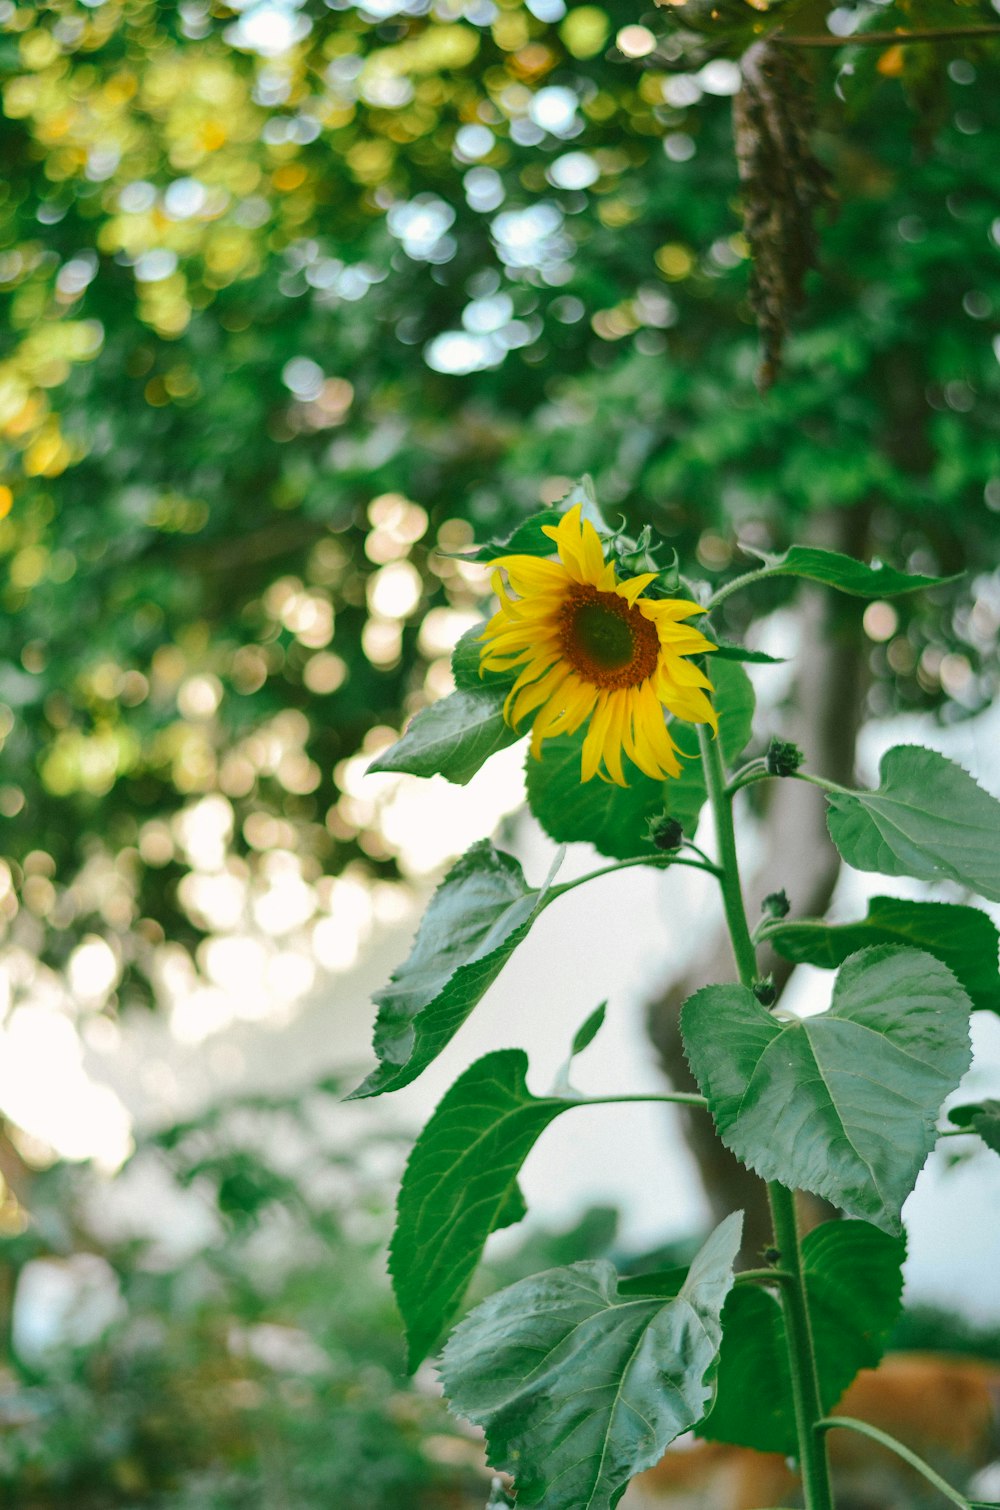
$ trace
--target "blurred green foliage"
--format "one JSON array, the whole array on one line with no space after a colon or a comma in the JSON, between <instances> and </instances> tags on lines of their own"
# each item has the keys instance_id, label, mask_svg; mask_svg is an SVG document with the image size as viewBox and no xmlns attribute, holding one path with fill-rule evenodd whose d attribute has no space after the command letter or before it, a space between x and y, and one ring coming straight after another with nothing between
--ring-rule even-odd
<instances>
[{"instance_id":1,"label":"blurred green foliage","mask_svg":"<svg viewBox=\"0 0 1000 1510\"><path fill-rule=\"evenodd\" d=\"M335 1504L349 1510L396 1510L400 1505L464 1508L485 1498L477 1447L450 1421L429 1379L412 1388L402 1378L398 1324L382 1266L390 1179L402 1152L390 1137L368 1136L362 1153L336 1132L335 1088L327 1085L294 1102L243 1100L143 1142L119 1180L133 1197L110 1198L118 1217L107 1215L107 1181L77 1167L58 1164L30 1181L31 1227L0 1240L8 1337L15 1294L13 1339L0 1380L0 1496L26 1510L85 1509L144 1504L195 1510ZM38 1268L63 1278L55 1297L30 1283Z\"/></svg>"},{"instance_id":2,"label":"blurred green foliage","mask_svg":"<svg viewBox=\"0 0 1000 1510\"><path fill-rule=\"evenodd\" d=\"M405 1377L398 1316L384 1268L392 1192L409 1142L338 1106L344 1087L328 1081L292 1098L242 1097L144 1138L113 1184L87 1167L59 1162L40 1172L23 1165L14 1180L22 1204L8 1204L0 1237L0 1498L25 1510L100 1510L151 1504L166 1510L306 1510L322 1504L358 1510L480 1510L490 1484L479 1441L447 1414L430 1366L413 1381ZM476 1297L568 1258L604 1256L614 1244L617 1213L595 1207L568 1233L534 1231L514 1250L489 1262L476 1280Z\"/></svg>"},{"instance_id":3,"label":"blurred green foliage","mask_svg":"<svg viewBox=\"0 0 1000 1510\"><path fill-rule=\"evenodd\" d=\"M8 482L0 497L0 728L5 744L0 803L10 874L0 906L15 942L58 968L84 933L111 941L124 1000L151 1000L156 951L165 936L193 948L208 925L177 889L189 866L174 819L206 793L230 805L229 863L252 877L274 847L296 853L308 881L351 865L391 878L399 855L350 786L345 762L447 688L446 650L486 587L483 577L433 552L502 530L588 469L602 497L720 575L730 568L737 533L777 549L817 510L849 517L852 548L925 570L993 569L997 543L998 361L997 96L988 79L989 41L881 50L852 47L814 57L822 157L832 173L840 211L822 230L822 264L781 385L759 399L729 120L734 65L721 58L694 72L659 52L637 57L663 27L622 2L565 9L561 0L297 6L52 1L39 7L1 5L5 183L0 211L0 297L8 340L0 372L0 435ZM990 699L998 604L966 584L878 630L872 710L950 702L959 714ZM881 25L910 20L905 3L858 14ZM993 12L977 1L961 8L972 23Z\"/></svg>"}]
</instances>

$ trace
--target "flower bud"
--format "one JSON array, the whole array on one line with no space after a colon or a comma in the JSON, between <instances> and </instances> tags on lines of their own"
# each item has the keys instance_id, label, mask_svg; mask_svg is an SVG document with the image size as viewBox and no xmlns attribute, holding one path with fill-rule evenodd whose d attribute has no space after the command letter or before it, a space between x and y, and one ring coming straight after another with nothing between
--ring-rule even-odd
<instances>
[{"instance_id":1,"label":"flower bud","mask_svg":"<svg viewBox=\"0 0 1000 1510\"><path fill-rule=\"evenodd\" d=\"M649 820L648 827L648 839L659 849L663 851L672 851L677 849L683 841L683 829L678 820L667 815L661 815Z\"/></svg>"},{"instance_id":2,"label":"flower bud","mask_svg":"<svg viewBox=\"0 0 1000 1510\"><path fill-rule=\"evenodd\" d=\"M791 905L785 891L782 889L766 895L762 902L761 909L764 914L776 919L781 919L788 915Z\"/></svg>"},{"instance_id":3,"label":"flower bud","mask_svg":"<svg viewBox=\"0 0 1000 1510\"><path fill-rule=\"evenodd\" d=\"M781 777L791 776L798 770L805 758L803 752L793 743L772 736L765 758L765 766L769 775Z\"/></svg>"}]
</instances>

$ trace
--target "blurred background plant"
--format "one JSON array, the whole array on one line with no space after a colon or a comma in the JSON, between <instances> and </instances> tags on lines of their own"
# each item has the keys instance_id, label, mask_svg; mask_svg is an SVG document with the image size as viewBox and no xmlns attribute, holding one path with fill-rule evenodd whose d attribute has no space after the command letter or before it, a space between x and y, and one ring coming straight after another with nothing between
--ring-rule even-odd
<instances>
[{"instance_id":1,"label":"blurred background plant","mask_svg":"<svg viewBox=\"0 0 1000 1510\"><path fill-rule=\"evenodd\" d=\"M520 781L508 766L466 792L363 773L411 714L449 689L449 650L481 613L487 574L442 553L500 534L590 470L604 504L654 529L711 580L740 569L737 541L780 551L793 535L926 572L965 572L951 588L858 614L775 580L772 621L799 653L780 695L789 732L833 778L850 769L864 725L911 711L948 724L975 717L995 698L1000 500L1000 112L994 39L869 47L851 41L864 30L996 21L986 0L799 8L789 23L843 44L801 53L815 154L817 268L770 394L757 393L759 357L730 108L747 105L737 55L774 24L764 4L717 17L551 0L250 0L0 2L2 96L0 485L0 1091L7 1361L2 1473L18 1504L234 1503L437 1504L465 1491L465 1446L428 1392L401 1393L398 1344L379 1265L398 1154L390 1136L318 1161L343 1183L315 1197L303 1172L232 1129L307 1120L329 1090L268 1107L230 1106L242 1073L225 1033L281 1028L317 995L341 1003L367 941L409 925L413 896L473 834L518 805ZM212 1235L185 1255L158 1230L126 1238L100 1226L136 1134L144 1160L187 1187ZM761 817L760 892L785 884L801 910L824 910L837 876L788 793ZM38 1286L53 1264L111 1308L99 1335L35 1345L15 1322L59 1307ZM217 1074L195 1108L165 1059L143 1049L109 1090L128 1024L147 1008L169 1042ZM674 1009L708 964L686 960L684 982L649 983L651 1032L668 1074L681 1083ZM743 1205L738 1173L693 1143L710 1204ZM739 596L727 604L733 637L745 628ZM188 1114L209 1119L170 1136L161 1132ZM123 1080L147 1109L136 1125Z\"/></svg>"}]
</instances>

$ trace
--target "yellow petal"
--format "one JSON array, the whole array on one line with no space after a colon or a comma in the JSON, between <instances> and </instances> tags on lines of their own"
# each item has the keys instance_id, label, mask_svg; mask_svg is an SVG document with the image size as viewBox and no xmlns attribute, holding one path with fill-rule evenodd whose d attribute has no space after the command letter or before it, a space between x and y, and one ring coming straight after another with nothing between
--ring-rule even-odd
<instances>
[{"instance_id":1,"label":"yellow petal","mask_svg":"<svg viewBox=\"0 0 1000 1510\"><path fill-rule=\"evenodd\" d=\"M691 616L704 614L707 610L702 606L690 600L676 598L645 599L640 606L643 613L651 619L681 620Z\"/></svg>"},{"instance_id":2,"label":"yellow petal","mask_svg":"<svg viewBox=\"0 0 1000 1510\"><path fill-rule=\"evenodd\" d=\"M627 786L622 764L622 747L624 726L628 715L628 691L619 689L609 700L610 716L607 733L604 740L603 751L604 763L613 782L620 786Z\"/></svg>"},{"instance_id":3,"label":"yellow petal","mask_svg":"<svg viewBox=\"0 0 1000 1510\"><path fill-rule=\"evenodd\" d=\"M581 763L581 775L584 782L592 779L597 773L602 758L606 731L610 713L608 695L601 691L583 745Z\"/></svg>"},{"instance_id":4,"label":"yellow petal","mask_svg":"<svg viewBox=\"0 0 1000 1510\"><path fill-rule=\"evenodd\" d=\"M512 587L521 596L542 592L558 592L567 586L566 570L559 562L523 555L498 558L493 564L506 570Z\"/></svg>"},{"instance_id":5,"label":"yellow petal","mask_svg":"<svg viewBox=\"0 0 1000 1510\"><path fill-rule=\"evenodd\" d=\"M655 580L657 573L645 573L622 581L615 589L618 595L626 599L631 606L648 585Z\"/></svg>"}]
</instances>

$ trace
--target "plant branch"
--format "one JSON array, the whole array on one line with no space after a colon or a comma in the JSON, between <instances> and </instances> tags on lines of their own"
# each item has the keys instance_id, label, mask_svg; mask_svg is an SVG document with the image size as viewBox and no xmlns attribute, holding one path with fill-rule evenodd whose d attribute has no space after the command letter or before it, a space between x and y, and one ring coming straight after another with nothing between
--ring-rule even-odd
<instances>
[{"instance_id":1,"label":"plant branch","mask_svg":"<svg viewBox=\"0 0 1000 1510\"><path fill-rule=\"evenodd\" d=\"M871 46L887 46L897 44L930 43L968 38L981 38L1000 37L1000 25L981 24L902 32L898 31L876 31L842 37L824 34L808 35L791 35L773 34L770 40L774 45L791 47L814 48L837 48L850 45Z\"/></svg>"},{"instance_id":2,"label":"plant branch","mask_svg":"<svg viewBox=\"0 0 1000 1510\"><path fill-rule=\"evenodd\" d=\"M732 595L746 587L767 579L775 573L766 566L742 574L725 584L716 591L709 600L706 606L706 613L711 613Z\"/></svg>"},{"instance_id":3,"label":"plant branch","mask_svg":"<svg viewBox=\"0 0 1000 1510\"><path fill-rule=\"evenodd\" d=\"M761 767L760 763L756 763L756 768L752 770L748 768L742 772L738 772L728 783L726 789L727 796L731 797L739 790L761 781L775 779L772 773Z\"/></svg>"},{"instance_id":4,"label":"plant branch","mask_svg":"<svg viewBox=\"0 0 1000 1510\"><path fill-rule=\"evenodd\" d=\"M795 1283L795 1275L790 1271L777 1268L763 1268L761 1269L749 1269L741 1271L736 1275L734 1281L736 1285L752 1283L766 1285L772 1284L779 1286Z\"/></svg>"},{"instance_id":5,"label":"plant branch","mask_svg":"<svg viewBox=\"0 0 1000 1510\"><path fill-rule=\"evenodd\" d=\"M634 1093L593 1097L573 1097L573 1105L608 1105L612 1104L657 1102L676 1103L703 1108L707 1108L706 1098L698 1094L677 1092L675 1093Z\"/></svg>"},{"instance_id":6,"label":"plant branch","mask_svg":"<svg viewBox=\"0 0 1000 1510\"><path fill-rule=\"evenodd\" d=\"M866 1422L845 1416L819 1419L816 1425L816 1431L819 1435L838 1428L851 1430L878 1443L909 1464L940 1492L949 1502L966 1510L971 1510L970 1502L936 1473L924 1460L898 1440Z\"/></svg>"},{"instance_id":7,"label":"plant branch","mask_svg":"<svg viewBox=\"0 0 1000 1510\"><path fill-rule=\"evenodd\" d=\"M823 790L836 794L850 796L855 795L850 789L827 779L806 771L796 771L792 773L792 779L806 782Z\"/></svg>"},{"instance_id":8,"label":"plant branch","mask_svg":"<svg viewBox=\"0 0 1000 1510\"><path fill-rule=\"evenodd\" d=\"M661 869L665 869L675 865L698 869L712 875L719 876L718 867L708 861L673 855L660 855L650 854L620 861L598 869L575 879L552 886L548 893L548 902L554 900L558 897L580 886L604 876L637 866L650 866Z\"/></svg>"}]
</instances>

